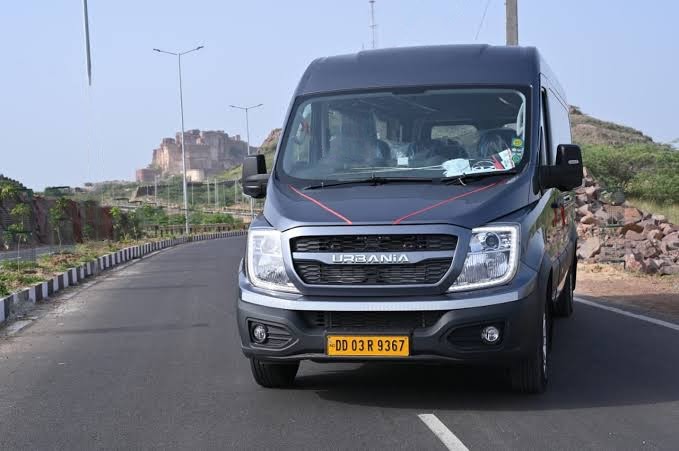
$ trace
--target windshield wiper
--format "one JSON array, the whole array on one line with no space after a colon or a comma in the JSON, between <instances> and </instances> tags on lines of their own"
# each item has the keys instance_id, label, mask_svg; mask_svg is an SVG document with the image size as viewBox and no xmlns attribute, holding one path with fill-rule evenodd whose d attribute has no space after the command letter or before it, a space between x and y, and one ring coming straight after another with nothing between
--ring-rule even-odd
<instances>
[{"instance_id":1,"label":"windshield wiper","mask_svg":"<svg viewBox=\"0 0 679 451\"><path fill-rule=\"evenodd\" d=\"M373 175L371 178L336 181L326 183L322 182L321 183L304 187L305 190L317 189L338 186L356 184L367 184L378 185L390 183L413 182L421 183L423 182L432 183L432 178L412 177L379 177Z\"/></svg>"},{"instance_id":2,"label":"windshield wiper","mask_svg":"<svg viewBox=\"0 0 679 451\"><path fill-rule=\"evenodd\" d=\"M323 188L356 184L365 184L378 185L390 183L406 183L410 182L419 183L434 183L451 184L455 183L463 185L468 181L477 180L482 178L506 175L511 175L519 172L515 169L510 170L479 172L439 178L413 177L382 177L374 175L368 178L336 181L311 185L304 187L305 190L321 189Z\"/></svg>"},{"instance_id":3,"label":"windshield wiper","mask_svg":"<svg viewBox=\"0 0 679 451\"><path fill-rule=\"evenodd\" d=\"M453 176L440 178L435 180L437 183L450 184L457 183L463 185L468 181L478 180L483 178L506 175L511 175L519 173L516 169L509 169L511 170L494 171L480 172L464 174Z\"/></svg>"}]
</instances>

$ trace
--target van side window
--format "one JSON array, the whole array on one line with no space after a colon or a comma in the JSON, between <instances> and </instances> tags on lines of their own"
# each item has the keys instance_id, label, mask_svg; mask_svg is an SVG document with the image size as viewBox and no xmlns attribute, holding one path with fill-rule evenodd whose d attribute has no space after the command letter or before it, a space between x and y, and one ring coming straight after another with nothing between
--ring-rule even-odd
<instances>
[{"instance_id":1,"label":"van side window","mask_svg":"<svg viewBox=\"0 0 679 451\"><path fill-rule=\"evenodd\" d=\"M571 132L569 115L567 106L563 104L551 89L547 90L548 104L548 116L550 123L550 164L555 164L556 158L556 150L559 144L571 144Z\"/></svg>"},{"instance_id":2,"label":"van side window","mask_svg":"<svg viewBox=\"0 0 679 451\"><path fill-rule=\"evenodd\" d=\"M541 99L541 110L540 133L540 165L549 165L550 163L547 156L548 143L547 114L547 101L546 90L542 88Z\"/></svg>"},{"instance_id":3,"label":"van side window","mask_svg":"<svg viewBox=\"0 0 679 451\"><path fill-rule=\"evenodd\" d=\"M293 156L292 160L298 163L308 163L310 156L310 147L311 137L310 133L311 125L311 117L312 109L310 103L296 116L293 122L291 130L290 151Z\"/></svg>"}]
</instances>

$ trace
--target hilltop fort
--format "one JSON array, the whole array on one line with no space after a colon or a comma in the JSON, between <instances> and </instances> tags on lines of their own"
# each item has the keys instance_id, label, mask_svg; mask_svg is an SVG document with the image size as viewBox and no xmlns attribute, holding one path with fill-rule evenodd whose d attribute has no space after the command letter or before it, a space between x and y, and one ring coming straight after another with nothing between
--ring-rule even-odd
<instances>
[{"instance_id":1,"label":"hilltop fort","mask_svg":"<svg viewBox=\"0 0 679 451\"><path fill-rule=\"evenodd\" d=\"M209 177L219 174L232 167L241 164L247 152L247 144L241 140L240 135L230 136L222 130L212 131L189 130L185 132L184 138L186 149L186 156L187 176L191 181L200 182ZM142 183L152 183L156 176L164 177L181 174L182 168L181 143L181 133L177 132L174 138L168 137L162 139L158 148L154 149L151 164L146 168L136 170L136 181Z\"/></svg>"}]
</instances>

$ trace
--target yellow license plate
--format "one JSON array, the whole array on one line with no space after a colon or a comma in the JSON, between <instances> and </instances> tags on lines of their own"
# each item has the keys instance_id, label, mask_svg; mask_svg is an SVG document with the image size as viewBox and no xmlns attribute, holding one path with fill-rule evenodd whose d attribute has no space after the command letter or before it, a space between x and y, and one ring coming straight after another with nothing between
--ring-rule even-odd
<instances>
[{"instance_id":1,"label":"yellow license plate","mask_svg":"<svg viewBox=\"0 0 679 451\"><path fill-rule=\"evenodd\" d=\"M364 336L342 335L327 335L327 355L332 356L356 356L379 357L396 357L409 356L409 337L401 335L391 336Z\"/></svg>"}]
</instances>

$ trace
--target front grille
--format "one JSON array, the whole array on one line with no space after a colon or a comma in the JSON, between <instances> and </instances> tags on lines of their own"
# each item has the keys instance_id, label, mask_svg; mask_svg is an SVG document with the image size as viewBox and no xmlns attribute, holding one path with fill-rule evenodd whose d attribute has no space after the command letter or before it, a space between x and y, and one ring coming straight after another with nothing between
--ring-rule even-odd
<instances>
[{"instance_id":1,"label":"front grille","mask_svg":"<svg viewBox=\"0 0 679 451\"><path fill-rule=\"evenodd\" d=\"M317 327L327 329L334 329L357 330L365 332L387 330L409 330L433 326L445 312L439 311L397 312L334 312L311 311L302 313L309 327Z\"/></svg>"},{"instance_id":2,"label":"front grille","mask_svg":"<svg viewBox=\"0 0 679 451\"><path fill-rule=\"evenodd\" d=\"M326 236L310 236L294 238L291 241L292 252L384 252L407 251L435 251L454 250L457 243L456 236L441 234L402 234L400 235L348 235Z\"/></svg>"},{"instance_id":3,"label":"front grille","mask_svg":"<svg viewBox=\"0 0 679 451\"><path fill-rule=\"evenodd\" d=\"M451 266L452 259L433 259L414 264L387 264L383 265L371 264L352 264L334 265L321 263L314 261L294 261L295 269L304 283L312 285L355 285L359 284L376 285L402 285L425 284L435 284L441 280Z\"/></svg>"}]
</instances>

